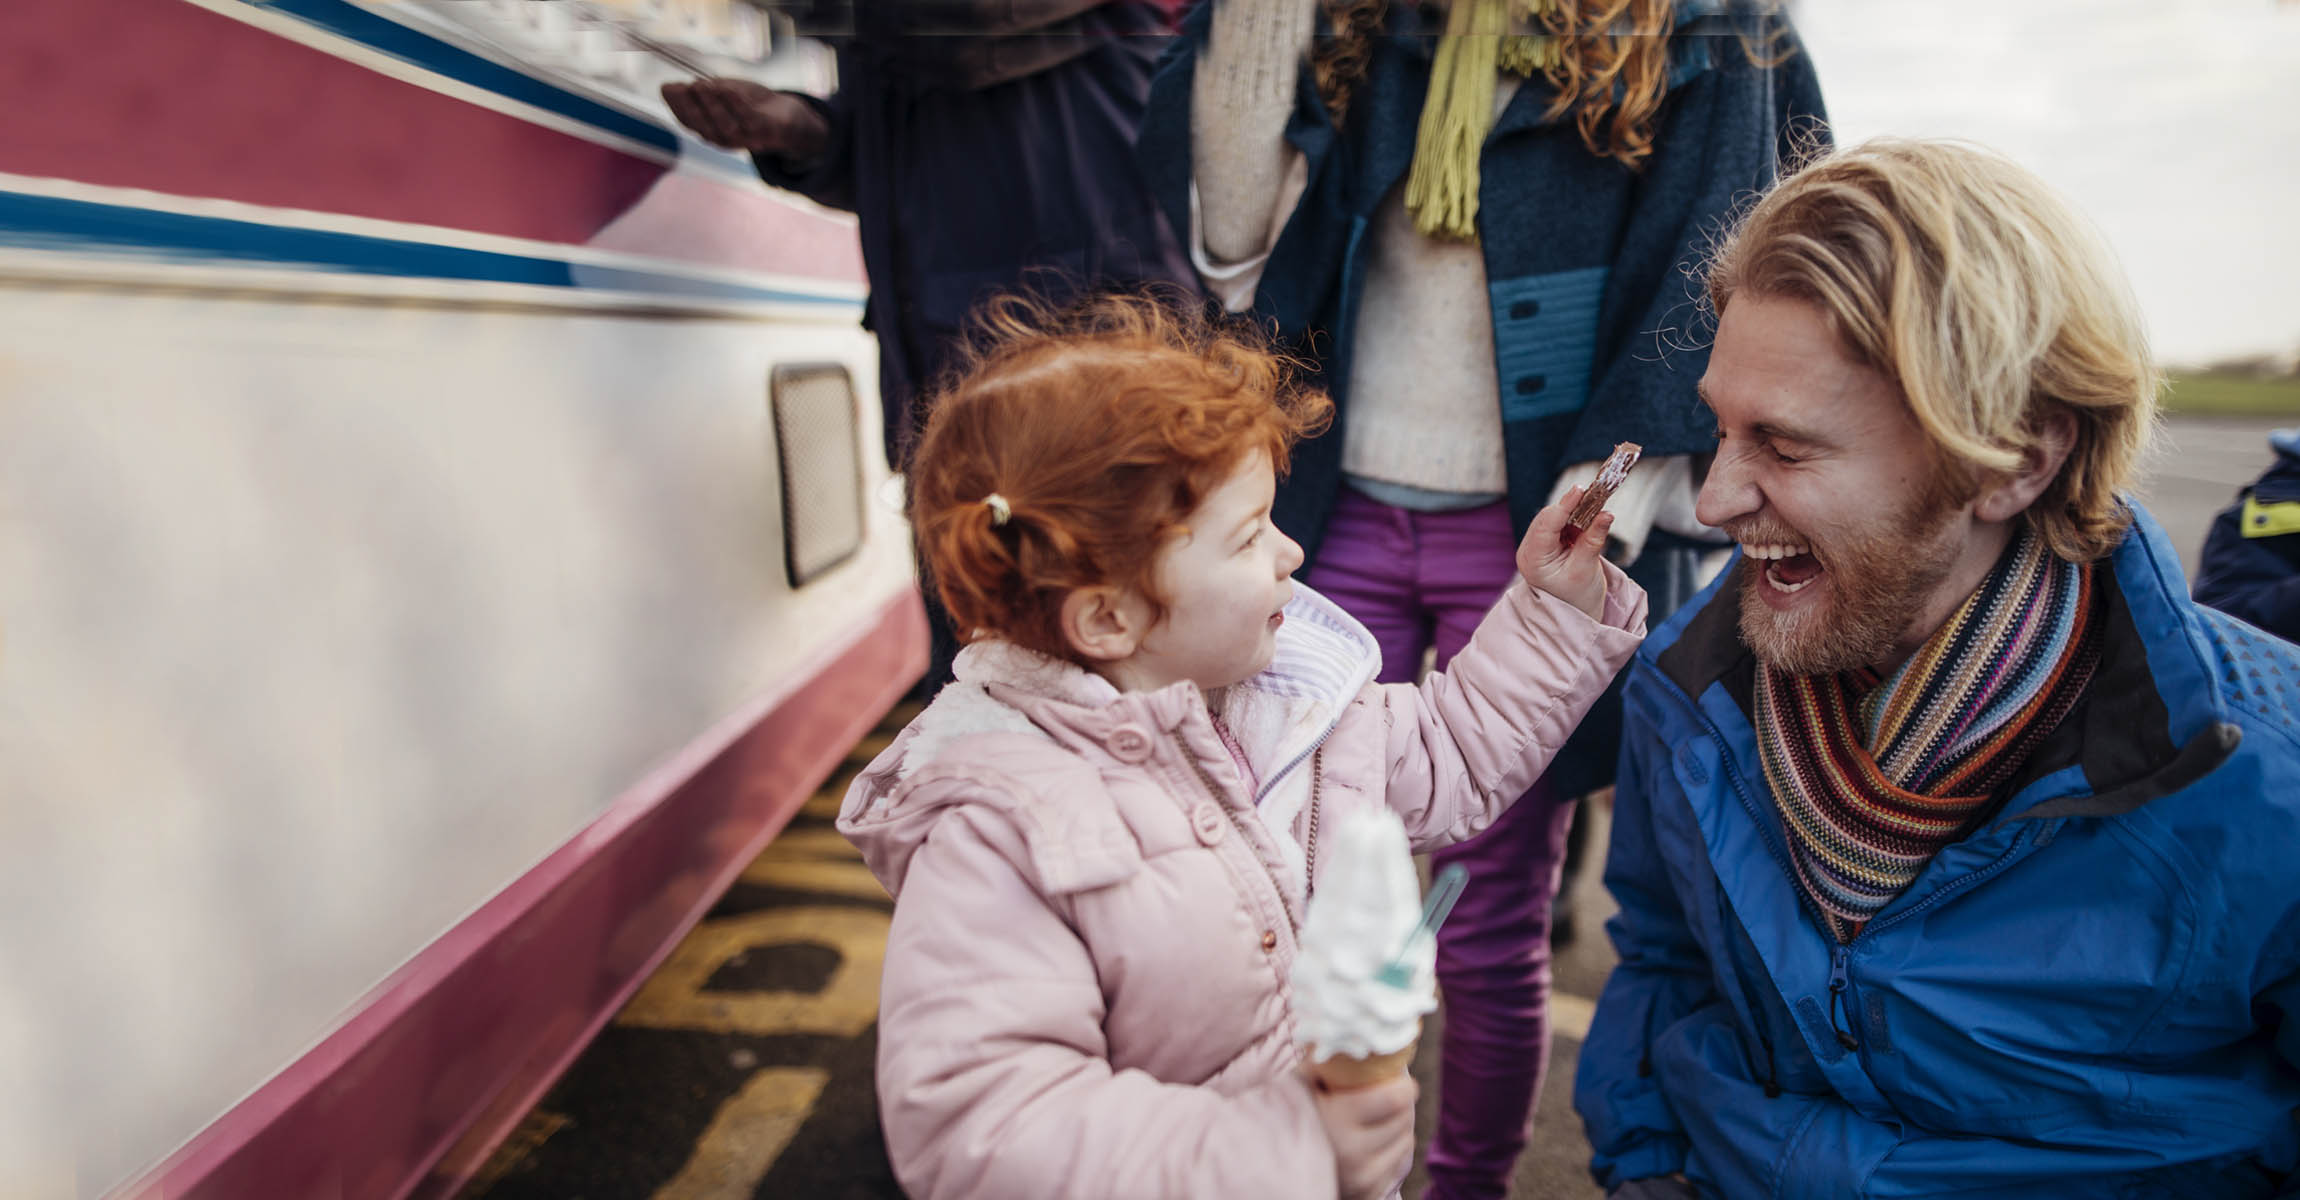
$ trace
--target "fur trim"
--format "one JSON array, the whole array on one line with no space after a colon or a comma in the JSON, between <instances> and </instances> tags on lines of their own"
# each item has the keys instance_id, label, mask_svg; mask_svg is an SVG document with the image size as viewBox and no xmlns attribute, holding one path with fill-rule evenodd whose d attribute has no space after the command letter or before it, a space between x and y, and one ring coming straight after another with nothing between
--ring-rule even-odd
<instances>
[{"instance_id":1,"label":"fur trim","mask_svg":"<svg viewBox=\"0 0 2300 1200\"><path fill-rule=\"evenodd\" d=\"M1102 707L1120 697L1116 687L1084 668L999 640L976 642L961 649L953 664L954 678L914 721L912 738L903 758L905 775L927 766L955 739L978 733L1021 733L1054 740L1022 713L990 696L984 684L997 682L1088 707Z\"/></svg>"}]
</instances>

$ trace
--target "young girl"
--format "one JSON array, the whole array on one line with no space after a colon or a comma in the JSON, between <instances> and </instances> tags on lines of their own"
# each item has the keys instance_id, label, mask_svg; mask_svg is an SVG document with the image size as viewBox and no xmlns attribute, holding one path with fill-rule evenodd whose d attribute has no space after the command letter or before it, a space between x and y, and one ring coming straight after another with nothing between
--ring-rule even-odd
<instances>
[{"instance_id":1,"label":"young girl","mask_svg":"<svg viewBox=\"0 0 2300 1200\"><path fill-rule=\"evenodd\" d=\"M1534 780L1644 636L1644 594L1599 556L1608 520L1562 551L1563 506L1543 509L1517 553L1519 575L1447 672L1417 686L1373 684L1381 651L1359 623L1290 578L1303 555L1270 521L1274 486L1294 442L1326 421L1331 406L1256 340L1143 298L1114 297L1055 316L1014 298L992 305L972 357L936 400L910 475L912 519L936 588L968 639L954 681L853 784L838 822L897 901L882 986L877 1091L897 1178L913 1197L1378 1197L1397 1183L1412 1155L1411 1081L1336 1096L1317 1092L1297 1069L1287 987L1297 928L1319 872L1318 831L1363 805L1393 808L1423 851L1481 830Z\"/></svg>"}]
</instances>

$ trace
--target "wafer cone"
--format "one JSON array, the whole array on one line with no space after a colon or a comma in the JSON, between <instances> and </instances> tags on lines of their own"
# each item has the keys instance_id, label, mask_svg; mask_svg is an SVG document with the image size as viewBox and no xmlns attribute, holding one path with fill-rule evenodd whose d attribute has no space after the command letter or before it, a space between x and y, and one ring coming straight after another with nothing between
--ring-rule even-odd
<instances>
[{"instance_id":1,"label":"wafer cone","mask_svg":"<svg viewBox=\"0 0 2300 1200\"><path fill-rule=\"evenodd\" d=\"M1337 1054L1321 1060L1313 1057L1309 1065L1312 1074L1319 1086L1328 1091L1350 1091L1382 1083L1407 1072L1418 1044L1418 1024L1416 1038L1397 1050L1385 1054L1358 1056Z\"/></svg>"}]
</instances>

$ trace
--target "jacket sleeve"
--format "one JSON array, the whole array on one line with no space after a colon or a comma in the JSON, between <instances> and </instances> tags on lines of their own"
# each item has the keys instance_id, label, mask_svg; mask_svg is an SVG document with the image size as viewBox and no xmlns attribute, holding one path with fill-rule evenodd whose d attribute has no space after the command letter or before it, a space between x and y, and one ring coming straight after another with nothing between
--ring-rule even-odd
<instances>
[{"instance_id":1,"label":"jacket sleeve","mask_svg":"<svg viewBox=\"0 0 2300 1200\"><path fill-rule=\"evenodd\" d=\"M1686 1141L1682 1126L1654 1078L1648 1053L1654 1036L1707 1001L1713 991L1709 966L1677 903L1652 832L1650 760L1666 765L1669 753L1656 730L1639 727L1626 736L1613 807L1612 832L1603 879L1620 907L1607 928L1620 960L1602 991L1577 1067L1574 1101L1594 1149L1592 1172L1604 1186L1681 1171L1686 1163Z\"/></svg>"},{"instance_id":2,"label":"jacket sleeve","mask_svg":"<svg viewBox=\"0 0 2300 1200\"><path fill-rule=\"evenodd\" d=\"M880 1010L878 1084L886 1144L902 1189L920 1200L1025 1200L1093 1195L1182 1198L1221 1195L1331 1198L1337 1187L1331 1149L1317 1120L1308 1085L1292 1072L1234 1094L1162 1082L1140 1071L1113 1069L1103 1033L1104 1001L1089 948L1027 874L1028 852L1017 829L998 815L971 805L942 819L907 867L889 936Z\"/></svg>"},{"instance_id":3,"label":"jacket sleeve","mask_svg":"<svg viewBox=\"0 0 2300 1200\"><path fill-rule=\"evenodd\" d=\"M2275 1046L2278 1055L2288 1069L2300 1073L2300 913L2287 917L2278 947L2261 966L2268 981L2256 1000L2256 1010L2275 1015ZM2280 1200L2300 1199L2300 1169L2286 1175L2275 1195Z\"/></svg>"},{"instance_id":4,"label":"jacket sleeve","mask_svg":"<svg viewBox=\"0 0 2300 1200\"><path fill-rule=\"evenodd\" d=\"M2300 535L2286 534L2278 538L2246 539L2240 529L2240 505L2224 509L2214 520L2201 553L2194 599L2280 637L2300 643L2300 564L2300 549L2280 555L2278 544L2300 543Z\"/></svg>"},{"instance_id":5,"label":"jacket sleeve","mask_svg":"<svg viewBox=\"0 0 2300 1200\"><path fill-rule=\"evenodd\" d=\"M1340 136L1320 99L1309 62L1297 54L1289 109L1285 110L1282 155L1269 178L1273 228L1266 234L1268 253L1253 259L1252 279L1209 282L1227 305L1276 319L1286 336L1305 336L1333 293L1351 227L1342 193L1346 173ZM1185 234L1197 228L1194 181L1199 157L1192 124L1198 77L1211 39L1215 3L1193 3L1154 74L1136 147L1145 182L1173 230ZM1269 93L1285 89L1266 78L1256 88ZM1193 256L1203 260L1205 247L1193 247Z\"/></svg>"},{"instance_id":6,"label":"jacket sleeve","mask_svg":"<svg viewBox=\"0 0 2300 1200\"><path fill-rule=\"evenodd\" d=\"M1445 670L1417 684L1372 685L1367 691L1385 707L1387 804L1400 815L1418 851L1459 841L1485 828L1538 778L1588 710L1635 651L1645 635L1646 599L1642 590L1608 562L1605 618L1598 622L1566 603L1515 580Z\"/></svg>"},{"instance_id":7,"label":"jacket sleeve","mask_svg":"<svg viewBox=\"0 0 2300 1200\"><path fill-rule=\"evenodd\" d=\"M1771 185L1780 162L1792 158L1798 143L1826 135L1824 106L1810 58L1784 18L1769 19L1761 28L1742 28L1748 18L1708 18L1676 35L1716 62L1677 86L1665 104L1652 155L1638 175L1633 213L1609 273L1600 315L1598 357L1587 405L1560 461L1569 464L1602 459L1619 440L1637 441L1650 457L1713 450L1713 425L1692 391L1707 362L1707 337L1695 326L1703 310L1699 282L1707 255L1738 209Z\"/></svg>"},{"instance_id":8,"label":"jacket sleeve","mask_svg":"<svg viewBox=\"0 0 2300 1200\"><path fill-rule=\"evenodd\" d=\"M854 106L852 94L844 87L828 97L800 96L822 114L829 129L822 157L807 164L790 164L775 155L752 154L755 172L769 185L801 194L822 205L851 212L856 209L853 144Z\"/></svg>"}]
</instances>

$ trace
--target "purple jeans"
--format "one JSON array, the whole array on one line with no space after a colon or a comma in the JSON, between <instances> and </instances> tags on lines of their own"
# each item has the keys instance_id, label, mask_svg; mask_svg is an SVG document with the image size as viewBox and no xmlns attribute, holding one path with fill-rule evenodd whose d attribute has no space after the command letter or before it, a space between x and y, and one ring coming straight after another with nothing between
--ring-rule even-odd
<instances>
[{"instance_id":1,"label":"purple jeans","mask_svg":"<svg viewBox=\"0 0 2300 1200\"><path fill-rule=\"evenodd\" d=\"M1549 925L1572 809L1538 782L1481 835L1434 853L1433 866L1461 863L1469 882L1438 938L1437 973L1444 1001L1438 1125L1426 1159L1430 1198L1504 1197L1516 1159L1526 1143L1530 1115L1548 1059ZM1514 575L1515 544L1505 502L1454 512L1426 513L1397 508L1344 488L1306 582L1360 620L1382 647L1384 683L1413 681L1426 649L1434 645L1440 668L1458 652Z\"/></svg>"}]
</instances>

